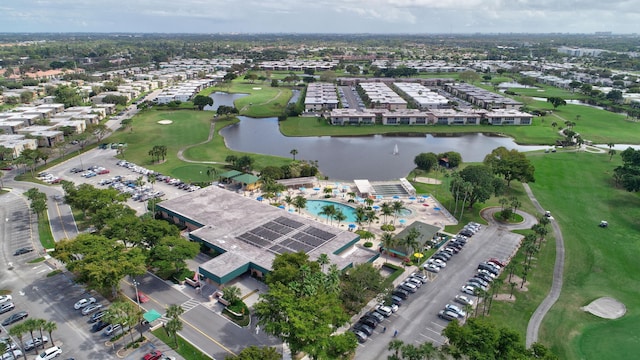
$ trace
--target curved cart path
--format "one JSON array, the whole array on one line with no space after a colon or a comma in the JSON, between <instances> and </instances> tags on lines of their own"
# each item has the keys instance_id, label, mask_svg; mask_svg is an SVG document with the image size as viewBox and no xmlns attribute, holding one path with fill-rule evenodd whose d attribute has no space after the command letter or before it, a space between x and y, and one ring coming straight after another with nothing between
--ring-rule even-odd
<instances>
[{"instance_id":1,"label":"curved cart path","mask_svg":"<svg viewBox=\"0 0 640 360\"><path fill-rule=\"evenodd\" d=\"M180 149L177 153L177 157L182 161L190 163L207 164L226 164L225 162L203 161L198 161L186 159L183 154L186 150L190 148L208 143L212 140L215 133L215 121L211 121L209 134L207 140L194 144L186 146Z\"/></svg>"},{"instance_id":2,"label":"curved cart path","mask_svg":"<svg viewBox=\"0 0 640 360\"><path fill-rule=\"evenodd\" d=\"M555 262L551 289L545 298L534 312L531 317L528 324L526 334L526 346L529 347L534 343L538 341L538 334L541 323L547 313L559 298L563 283L563 273L565 253L563 237L558 224L555 220L551 219L551 223L556 241L556 258ZM540 213L544 213L544 210L533 194L527 183L523 185L528 196L536 208Z\"/></svg>"}]
</instances>

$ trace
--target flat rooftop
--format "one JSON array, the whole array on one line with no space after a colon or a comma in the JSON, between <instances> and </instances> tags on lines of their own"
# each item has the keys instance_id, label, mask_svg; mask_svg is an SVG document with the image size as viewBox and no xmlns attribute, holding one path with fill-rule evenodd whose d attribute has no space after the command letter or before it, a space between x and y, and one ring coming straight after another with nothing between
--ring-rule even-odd
<instances>
[{"instance_id":1,"label":"flat rooftop","mask_svg":"<svg viewBox=\"0 0 640 360\"><path fill-rule=\"evenodd\" d=\"M207 243L218 249L222 249L225 253L200 266L203 270L222 278L251 263L269 271L276 254L303 251L313 260L323 253L328 255L331 263L336 264L341 270L353 263L364 262L376 255L375 251L364 250L351 246L359 240L359 236L355 233L330 226L271 205L230 191L211 186L158 204L160 211L165 210L196 223L202 227L191 232L189 237Z\"/></svg>"}]
</instances>

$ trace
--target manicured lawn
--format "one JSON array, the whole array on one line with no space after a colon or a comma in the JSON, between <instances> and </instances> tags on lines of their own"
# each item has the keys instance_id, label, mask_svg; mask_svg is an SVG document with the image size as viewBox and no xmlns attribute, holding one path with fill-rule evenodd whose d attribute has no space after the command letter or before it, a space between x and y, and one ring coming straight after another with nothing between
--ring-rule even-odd
<instances>
[{"instance_id":1,"label":"manicured lawn","mask_svg":"<svg viewBox=\"0 0 640 360\"><path fill-rule=\"evenodd\" d=\"M204 354L199 350L186 341L178 334L178 346L176 349L174 339L169 337L166 332L162 327L152 332L156 337L173 349L186 360L211 360L211 357Z\"/></svg>"},{"instance_id":2,"label":"manicured lawn","mask_svg":"<svg viewBox=\"0 0 640 360\"><path fill-rule=\"evenodd\" d=\"M48 215L46 211L40 216L38 216L38 231L40 242L44 249L50 249L55 248L55 241L51 232Z\"/></svg>"},{"instance_id":3,"label":"manicured lawn","mask_svg":"<svg viewBox=\"0 0 640 360\"><path fill-rule=\"evenodd\" d=\"M638 259L640 255L638 224L637 220L640 215L640 200L637 194L614 188L611 178L613 168L621 163L618 156L611 162L607 154L569 153L557 153L531 157L536 169L537 181L530 186L543 207L552 211L562 230L566 250L564 284L560 299L545 318L540 332L540 341L549 345L561 359L627 359L629 355L640 351L640 338L632 335L640 328L640 299L637 294L640 269ZM616 320L603 320L584 312L579 308L602 296L615 297L626 305L627 313L623 318ZM600 220L609 220L610 226L607 230L597 227Z\"/></svg>"},{"instance_id":4,"label":"manicured lawn","mask_svg":"<svg viewBox=\"0 0 640 360\"><path fill-rule=\"evenodd\" d=\"M550 98L551 97L560 97L566 100L573 99L580 99L585 97L578 92L572 92L568 90L546 85L539 84L534 88L511 88L508 90L512 91L521 96L536 97Z\"/></svg>"},{"instance_id":5,"label":"manicured lawn","mask_svg":"<svg viewBox=\"0 0 640 360\"><path fill-rule=\"evenodd\" d=\"M215 91L220 91L232 93L245 93L250 95L235 101L235 106L239 111L241 115L260 118L261 117L272 117L280 115L284 110L288 102L292 95L291 89L284 87L271 87L269 82L265 82L257 81L253 83L249 83L243 79L236 79L228 86L224 84L223 85L208 89L201 94L208 94Z\"/></svg>"},{"instance_id":6,"label":"manicured lawn","mask_svg":"<svg viewBox=\"0 0 640 360\"><path fill-rule=\"evenodd\" d=\"M124 158L137 164L186 181L198 182L212 180L207 174L207 169L213 167L217 169L219 173L226 171L222 164L192 163L186 163L177 158L177 154L179 150L207 140L214 113L209 111L202 111L180 110L175 111L163 110L147 110L134 117L133 131L119 131L109 138L109 142L123 142L128 144ZM232 154L237 156L248 155L255 159L254 167L258 169L268 165L280 166L290 162L290 159L264 155L234 152L226 148L223 138L217 132L225 126L235 123L236 119L217 121L215 125L216 132L211 142L187 148L184 152L184 157L189 160L207 162L217 162L224 163L227 156ZM154 145L167 145L167 152L166 161L160 164L152 163L152 158L147 154ZM156 122L163 119L174 120L171 125L161 125Z\"/></svg>"}]
</instances>

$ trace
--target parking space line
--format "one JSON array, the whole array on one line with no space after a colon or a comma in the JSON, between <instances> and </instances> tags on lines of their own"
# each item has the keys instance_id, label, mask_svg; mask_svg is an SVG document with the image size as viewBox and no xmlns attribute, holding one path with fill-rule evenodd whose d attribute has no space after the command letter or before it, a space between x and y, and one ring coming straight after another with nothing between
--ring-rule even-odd
<instances>
[{"instance_id":1,"label":"parking space line","mask_svg":"<svg viewBox=\"0 0 640 360\"><path fill-rule=\"evenodd\" d=\"M201 330L190 323L183 318L181 318L182 322L186 324L198 332L206 338L210 340L233 356L237 356L237 354L236 354L228 348Z\"/></svg>"}]
</instances>

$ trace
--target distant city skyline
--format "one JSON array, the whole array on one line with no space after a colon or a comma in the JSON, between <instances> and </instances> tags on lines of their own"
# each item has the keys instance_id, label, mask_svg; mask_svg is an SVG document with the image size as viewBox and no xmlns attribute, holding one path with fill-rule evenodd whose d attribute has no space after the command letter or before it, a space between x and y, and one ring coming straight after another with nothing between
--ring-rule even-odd
<instances>
[{"instance_id":1,"label":"distant city skyline","mask_svg":"<svg viewBox=\"0 0 640 360\"><path fill-rule=\"evenodd\" d=\"M105 2L90 0L1 0L0 5L2 16L0 32L36 33L41 32L73 32L180 33L358 33L403 34L453 33L458 34L489 33L580 33L611 32L615 34L637 33L637 20L640 16L640 8L633 2L622 0L597 1L593 0L524 0L512 1L490 0L237 0L183 0L179 1L157 0L112 0Z\"/></svg>"}]
</instances>

